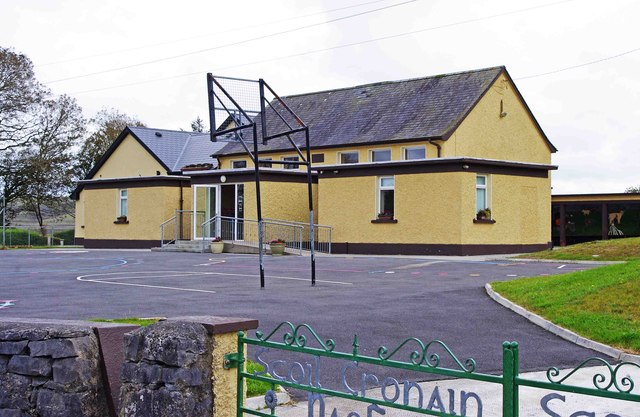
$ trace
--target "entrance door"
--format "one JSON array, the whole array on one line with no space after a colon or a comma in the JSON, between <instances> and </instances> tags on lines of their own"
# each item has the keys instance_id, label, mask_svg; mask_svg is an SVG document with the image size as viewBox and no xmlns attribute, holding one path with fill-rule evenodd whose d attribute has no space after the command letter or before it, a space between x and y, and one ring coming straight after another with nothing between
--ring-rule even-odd
<instances>
[{"instance_id":1,"label":"entrance door","mask_svg":"<svg viewBox=\"0 0 640 417\"><path fill-rule=\"evenodd\" d=\"M220 212L223 217L222 224L222 232L221 237L225 240L244 240L244 184L221 185ZM225 216L229 219L224 219Z\"/></svg>"},{"instance_id":2,"label":"entrance door","mask_svg":"<svg viewBox=\"0 0 640 417\"><path fill-rule=\"evenodd\" d=\"M193 225L194 229L194 235L198 238L209 238L217 236L217 227L216 222L211 222L206 225L203 232L201 225L205 222L216 216L217 212L217 187L200 186L196 186L194 193L194 205L195 209Z\"/></svg>"}]
</instances>

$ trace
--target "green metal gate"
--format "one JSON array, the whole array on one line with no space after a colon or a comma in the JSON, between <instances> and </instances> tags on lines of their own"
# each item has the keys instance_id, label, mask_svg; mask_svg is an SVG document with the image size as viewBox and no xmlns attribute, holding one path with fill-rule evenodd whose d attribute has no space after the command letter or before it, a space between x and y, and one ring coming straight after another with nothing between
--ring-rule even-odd
<instances>
[{"instance_id":1,"label":"green metal gate","mask_svg":"<svg viewBox=\"0 0 640 417\"><path fill-rule=\"evenodd\" d=\"M377 357L360 355L358 337L354 336L350 352L335 351L335 342L331 339L323 341L308 324L295 325L289 322L283 322L267 335L259 331L253 339L242 332L238 333L238 352L225 355L225 369L238 368L237 391L237 416L242 417L245 413L262 417L276 416L277 398L273 391L277 385L309 392L310 406L317 400L324 402L323 396L343 398L368 404L367 417L377 414L385 414L384 407L443 417L466 416L467 401L475 397L467 392L467 398L461 398L458 412L447 412L441 404L435 407L423 407L421 390L418 405L411 405L406 393L417 388L415 382L405 381L403 402L398 380L386 377L380 385L381 399L368 396L364 388L360 391L350 388L342 371L345 391L323 388L318 379L314 382L310 368L305 376L305 366L295 361L287 375L271 375L266 372L247 373L245 369L246 346L250 345L255 347L306 354L318 359L322 357L347 361L356 365L360 363L380 366L386 369L400 369L425 374L445 376L453 379L475 381L500 385L502 393L502 417L519 417L519 398L522 387L536 388L554 391L552 399L563 398L558 392L573 393L596 398L605 398L640 403L640 395L633 393L635 383L631 377L623 375L623 369L634 368L640 369L640 365L629 362L623 362L613 365L601 358L592 357L585 360L574 369L563 374L554 366L546 371L546 382L519 377L519 350L517 342L504 342L502 346L502 375L493 375L476 372L476 363L474 359L459 360L447 345L437 339L426 343L414 337L405 340L392 350L382 346L377 349ZM271 384L272 389L265 396L265 404L270 413L247 408L244 403L244 386L247 379L262 381ZM568 380L590 365L602 365L609 374L597 373L593 378L593 388L567 384ZM640 408L631 416L608 413L602 417L640 417ZM453 366L443 368L441 361L443 353ZM590 416L595 414L582 412L573 413L572 416ZM358 413L352 412L345 417L359 417ZM560 416L551 411L542 416ZM338 417L335 408L330 417ZM483 408L480 404L480 411L475 414L481 416ZM274 340L282 335L282 343ZM309 341L318 347L306 346ZM395 394L388 395L387 389Z\"/></svg>"}]
</instances>

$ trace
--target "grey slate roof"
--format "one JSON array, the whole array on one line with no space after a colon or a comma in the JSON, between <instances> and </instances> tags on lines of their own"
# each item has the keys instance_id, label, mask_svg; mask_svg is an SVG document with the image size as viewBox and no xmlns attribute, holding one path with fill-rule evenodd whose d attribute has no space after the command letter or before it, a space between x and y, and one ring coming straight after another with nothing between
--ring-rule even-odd
<instances>
[{"instance_id":1,"label":"grey slate roof","mask_svg":"<svg viewBox=\"0 0 640 417\"><path fill-rule=\"evenodd\" d=\"M167 167L169 172L179 172L181 168L187 165L211 163L216 168L218 160L211 158L211 154L221 151L228 143L223 141L211 142L209 133L202 133L138 127L128 127L132 134L140 140L149 151Z\"/></svg>"},{"instance_id":2,"label":"grey slate roof","mask_svg":"<svg viewBox=\"0 0 640 417\"><path fill-rule=\"evenodd\" d=\"M310 127L311 147L335 146L429 138L446 140L499 75L506 68L494 67L485 69L399 81L383 82L347 88L283 97L284 101ZM267 109L267 130L270 135L284 131L286 127L272 110ZM268 145L260 147L262 151L292 149L287 139L283 137L269 141ZM227 154L243 152L240 143L232 143L220 153ZM304 135L297 133L294 137L298 146L304 146ZM272 103L282 116L287 114L279 103ZM251 140L250 129L246 129L245 140ZM261 124L257 122L258 135L261 139Z\"/></svg>"}]
</instances>

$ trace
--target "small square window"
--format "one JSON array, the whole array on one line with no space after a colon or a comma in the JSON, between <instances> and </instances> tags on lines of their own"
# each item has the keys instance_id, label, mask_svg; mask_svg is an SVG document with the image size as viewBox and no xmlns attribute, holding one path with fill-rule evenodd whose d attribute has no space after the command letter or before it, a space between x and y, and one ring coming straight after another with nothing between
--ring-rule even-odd
<instances>
[{"instance_id":1,"label":"small square window","mask_svg":"<svg viewBox=\"0 0 640 417\"><path fill-rule=\"evenodd\" d=\"M426 157L426 148L423 146L419 146L417 147L408 147L404 148L404 159L406 160L425 159Z\"/></svg>"},{"instance_id":2,"label":"small square window","mask_svg":"<svg viewBox=\"0 0 640 417\"><path fill-rule=\"evenodd\" d=\"M339 163L341 164L358 163L359 161L359 153L357 152L340 152L339 155Z\"/></svg>"},{"instance_id":3,"label":"small square window","mask_svg":"<svg viewBox=\"0 0 640 417\"><path fill-rule=\"evenodd\" d=\"M291 156L289 157L283 157L282 160L285 161L299 161L299 157L297 156ZM299 164L284 164L284 169L297 169L299 166Z\"/></svg>"},{"instance_id":4,"label":"small square window","mask_svg":"<svg viewBox=\"0 0 640 417\"><path fill-rule=\"evenodd\" d=\"M247 166L247 161L245 160L238 160L236 161L232 161L232 167L233 169L237 169L246 168Z\"/></svg>"},{"instance_id":5,"label":"small square window","mask_svg":"<svg viewBox=\"0 0 640 417\"><path fill-rule=\"evenodd\" d=\"M371 162L383 162L390 161L391 159L391 150L389 149L381 149L377 150L371 150L370 152L370 156Z\"/></svg>"}]
</instances>

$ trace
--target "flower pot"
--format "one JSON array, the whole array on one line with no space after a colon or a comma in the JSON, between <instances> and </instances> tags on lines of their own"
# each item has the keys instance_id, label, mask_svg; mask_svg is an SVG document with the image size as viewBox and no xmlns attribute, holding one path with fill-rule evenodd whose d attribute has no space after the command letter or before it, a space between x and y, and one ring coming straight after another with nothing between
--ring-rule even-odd
<instances>
[{"instance_id":1,"label":"flower pot","mask_svg":"<svg viewBox=\"0 0 640 417\"><path fill-rule=\"evenodd\" d=\"M210 245L211 253L217 254L222 253L223 253L224 246L224 242L211 242Z\"/></svg>"},{"instance_id":2,"label":"flower pot","mask_svg":"<svg viewBox=\"0 0 640 417\"><path fill-rule=\"evenodd\" d=\"M270 247L271 255L273 256L277 256L284 255L285 247L285 243L270 243Z\"/></svg>"}]
</instances>

